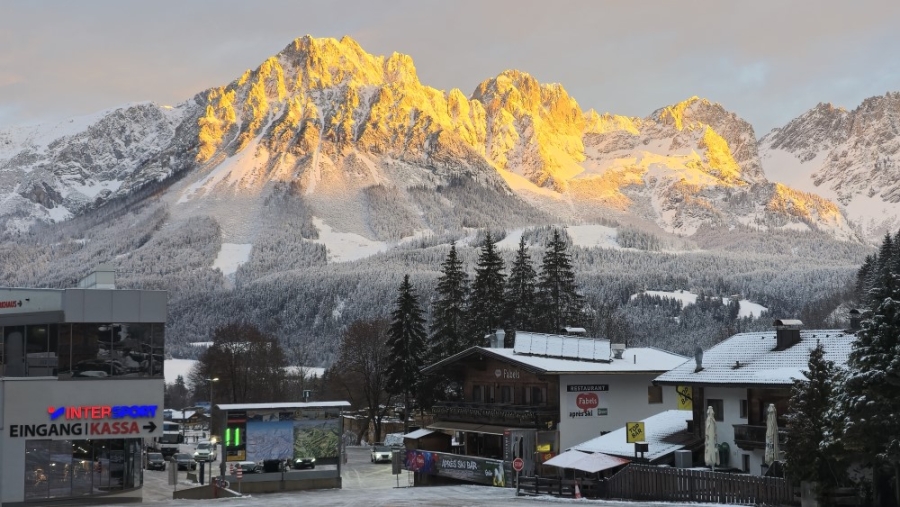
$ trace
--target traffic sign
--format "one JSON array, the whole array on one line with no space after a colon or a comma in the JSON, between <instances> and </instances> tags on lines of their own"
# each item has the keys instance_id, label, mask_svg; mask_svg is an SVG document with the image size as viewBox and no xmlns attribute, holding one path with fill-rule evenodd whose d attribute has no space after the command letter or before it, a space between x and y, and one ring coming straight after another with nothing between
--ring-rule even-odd
<instances>
[{"instance_id":1,"label":"traffic sign","mask_svg":"<svg viewBox=\"0 0 900 507\"><path fill-rule=\"evenodd\" d=\"M517 457L513 460L512 465L513 469L517 472L521 472L524 468L524 462L522 458Z\"/></svg>"}]
</instances>

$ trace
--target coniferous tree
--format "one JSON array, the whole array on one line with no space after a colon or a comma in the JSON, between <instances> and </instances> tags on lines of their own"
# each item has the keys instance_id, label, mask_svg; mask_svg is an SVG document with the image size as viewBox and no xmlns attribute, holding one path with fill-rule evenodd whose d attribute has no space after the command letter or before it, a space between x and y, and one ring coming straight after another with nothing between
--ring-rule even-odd
<instances>
[{"instance_id":1,"label":"coniferous tree","mask_svg":"<svg viewBox=\"0 0 900 507\"><path fill-rule=\"evenodd\" d=\"M571 258L567 250L567 246L558 230L554 229L552 237L547 246L542 261L542 268L538 285L538 310L539 320L537 324L540 331L555 333L565 326L576 326L580 324L580 315L583 305L583 298L578 292Z\"/></svg>"},{"instance_id":2,"label":"coniferous tree","mask_svg":"<svg viewBox=\"0 0 900 507\"><path fill-rule=\"evenodd\" d=\"M894 476L893 484L896 501L900 504L900 435L900 419L896 416L900 411L900 361L896 360L900 352L900 271L900 256L897 252L895 243L888 234L884 240L877 259L873 286L870 290L870 317L864 320L848 360L849 370L840 405L845 426L843 439L848 448L872 460L877 476L885 469L890 470L889 474Z\"/></svg>"},{"instance_id":3,"label":"coniferous tree","mask_svg":"<svg viewBox=\"0 0 900 507\"><path fill-rule=\"evenodd\" d=\"M829 415L840 380L840 372L833 362L825 359L823 345L820 343L811 351L808 363L808 371L803 372L805 379L796 379L791 389L790 410L785 416L787 420L786 437L790 444L785 449L786 466L793 480L817 482L820 493L838 484L835 463L840 441L830 437L834 434L834 421Z\"/></svg>"},{"instance_id":4,"label":"coniferous tree","mask_svg":"<svg viewBox=\"0 0 900 507\"><path fill-rule=\"evenodd\" d=\"M504 287L505 283L504 264L502 259L497 251L491 234L487 231L475 269L476 272L470 296L469 313L469 322L467 336L469 341L468 345L484 345L484 336L501 327L504 305Z\"/></svg>"},{"instance_id":5,"label":"coniferous tree","mask_svg":"<svg viewBox=\"0 0 900 507\"><path fill-rule=\"evenodd\" d=\"M392 321L389 332L389 347L391 351L391 360L387 388L390 394L403 394L404 402L404 432L408 434L411 398L416 395L421 377L421 368L424 362L426 340L425 319L407 274L402 282L392 315Z\"/></svg>"},{"instance_id":6,"label":"coniferous tree","mask_svg":"<svg viewBox=\"0 0 900 507\"><path fill-rule=\"evenodd\" d=\"M529 330L534 329L534 315L536 308L536 281L537 275L527 250L524 235L520 239L516 257L511 267L506 286L504 319L507 327L512 330Z\"/></svg>"},{"instance_id":7,"label":"coniferous tree","mask_svg":"<svg viewBox=\"0 0 900 507\"><path fill-rule=\"evenodd\" d=\"M430 342L428 353L428 362L435 362L465 349L466 313L466 303L468 296L468 276L462 268L462 262L458 257L455 243L453 243L447 257L442 265L442 274L438 279L432 311L432 318Z\"/></svg>"}]
</instances>

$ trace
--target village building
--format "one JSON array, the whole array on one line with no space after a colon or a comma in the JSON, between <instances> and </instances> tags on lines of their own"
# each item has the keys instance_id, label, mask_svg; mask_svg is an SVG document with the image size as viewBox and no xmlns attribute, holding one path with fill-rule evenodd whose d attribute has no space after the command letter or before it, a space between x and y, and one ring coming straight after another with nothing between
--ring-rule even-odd
<instances>
[{"instance_id":1,"label":"village building","mask_svg":"<svg viewBox=\"0 0 900 507\"><path fill-rule=\"evenodd\" d=\"M825 359L840 367L845 367L856 336L852 330L803 330L800 320L775 319L773 331L744 333L734 335L706 351L698 351L694 361L689 361L655 378L656 385L677 388L684 397L691 399L691 431L698 439L703 437L708 407L713 407L720 450L720 467L741 470L756 475L765 474L764 457L766 443L766 418L769 405L775 405L781 442L784 442L784 416L789 409L790 389L795 379L804 379L803 372L807 371L811 351L820 342L824 347Z\"/></svg>"},{"instance_id":2,"label":"village building","mask_svg":"<svg viewBox=\"0 0 900 507\"><path fill-rule=\"evenodd\" d=\"M649 347L630 348L601 339L581 336L520 332L516 334L514 348L504 348L502 331L492 338L493 347L473 347L424 368L426 374L447 380L451 399L433 406L434 421L426 429L446 431L454 435L454 453L435 458L430 452L438 449L412 449L407 440L406 461L410 470L417 472L417 480L427 481L427 474L499 485L510 484L511 462L518 457L524 461L523 474L534 474L544 462L570 446L624 426L627 421L639 420L665 410L677 408L676 389L654 385L652 379L690 359L680 355ZM430 461L436 463L461 461L468 468L492 473L465 474L428 465ZM415 467L417 458L424 467ZM496 476L504 471L504 480Z\"/></svg>"},{"instance_id":3,"label":"village building","mask_svg":"<svg viewBox=\"0 0 900 507\"><path fill-rule=\"evenodd\" d=\"M0 506L34 504L92 505L141 501L143 485L142 458L144 442L160 436L163 430L163 366L168 294L164 291L116 290L113 270L102 266L72 289L0 288L0 470Z\"/></svg>"}]
</instances>

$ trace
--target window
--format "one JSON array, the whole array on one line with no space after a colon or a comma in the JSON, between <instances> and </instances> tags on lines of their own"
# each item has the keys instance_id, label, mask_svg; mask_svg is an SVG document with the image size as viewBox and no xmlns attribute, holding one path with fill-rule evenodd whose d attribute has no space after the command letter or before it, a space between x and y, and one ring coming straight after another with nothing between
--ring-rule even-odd
<instances>
[{"instance_id":1,"label":"window","mask_svg":"<svg viewBox=\"0 0 900 507\"><path fill-rule=\"evenodd\" d=\"M472 392L472 401L475 402L480 403L484 401L484 390L483 386L479 385L474 385Z\"/></svg>"},{"instance_id":2,"label":"window","mask_svg":"<svg viewBox=\"0 0 900 507\"><path fill-rule=\"evenodd\" d=\"M748 400L740 400L740 418L746 419L748 416Z\"/></svg>"},{"instance_id":3,"label":"window","mask_svg":"<svg viewBox=\"0 0 900 507\"><path fill-rule=\"evenodd\" d=\"M535 386L524 387L524 403L528 405L544 405L547 401L547 397L546 388Z\"/></svg>"},{"instance_id":4,"label":"window","mask_svg":"<svg viewBox=\"0 0 900 507\"><path fill-rule=\"evenodd\" d=\"M500 387L500 403L513 403L512 396L512 387L505 385Z\"/></svg>"},{"instance_id":5,"label":"window","mask_svg":"<svg viewBox=\"0 0 900 507\"><path fill-rule=\"evenodd\" d=\"M747 454L743 454L742 457L742 469L745 473L750 471L750 456Z\"/></svg>"},{"instance_id":6,"label":"window","mask_svg":"<svg viewBox=\"0 0 900 507\"><path fill-rule=\"evenodd\" d=\"M658 404L663 403L663 391L662 386L648 386L648 404Z\"/></svg>"},{"instance_id":7,"label":"window","mask_svg":"<svg viewBox=\"0 0 900 507\"><path fill-rule=\"evenodd\" d=\"M724 421L723 400L719 399L707 399L707 407L713 407L716 421Z\"/></svg>"},{"instance_id":8,"label":"window","mask_svg":"<svg viewBox=\"0 0 900 507\"><path fill-rule=\"evenodd\" d=\"M25 457L24 492L26 500L75 497L133 489L142 486L141 458L142 444L141 439L111 439L105 440L26 440Z\"/></svg>"}]
</instances>

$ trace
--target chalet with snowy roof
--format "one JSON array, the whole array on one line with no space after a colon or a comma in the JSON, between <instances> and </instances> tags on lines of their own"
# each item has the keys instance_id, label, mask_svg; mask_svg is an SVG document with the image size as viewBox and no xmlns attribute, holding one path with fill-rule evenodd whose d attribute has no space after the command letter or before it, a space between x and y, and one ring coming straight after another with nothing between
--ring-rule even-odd
<instances>
[{"instance_id":1,"label":"chalet with snowy roof","mask_svg":"<svg viewBox=\"0 0 900 507\"><path fill-rule=\"evenodd\" d=\"M650 347L631 348L602 339L573 335L540 334L519 331L513 348L502 348L504 337L501 331L492 338L492 347L473 347L425 368L424 373L447 377L454 392L452 401L437 404L433 410L435 421L427 428L456 432L460 445L457 452L466 457L476 457L503 462L508 470L513 459L520 456L525 462L525 473L533 473L536 466L570 446L624 426L626 422L640 419L677 406L676 389L653 385L653 379L689 359L683 356Z\"/></svg>"},{"instance_id":2,"label":"chalet with snowy roof","mask_svg":"<svg viewBox=\"0 0 900 507\"><path fill-rule=\"evenodd\" d=\"M794 379L803 379L812 349L819 343L823 344L826 359L841 367L846 365L855 337L853 330L803 330L800 320L782 319L774 321L773 331L736 334L706 351L698 352L694 361L689 361L657 377L655 384L676 387L690 403L692 410L690 421L692 432L698 437L702 437L707 407L711 405L716 413L718 442L725 442L721 466L739 469L755 474L762 473L765 444L767 407L774 403L783 443L784 415L789 407L790 390Z\"/></svg>"}]
</instances>

